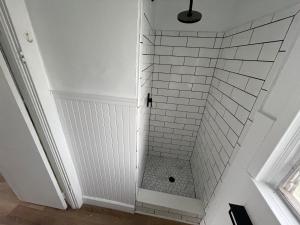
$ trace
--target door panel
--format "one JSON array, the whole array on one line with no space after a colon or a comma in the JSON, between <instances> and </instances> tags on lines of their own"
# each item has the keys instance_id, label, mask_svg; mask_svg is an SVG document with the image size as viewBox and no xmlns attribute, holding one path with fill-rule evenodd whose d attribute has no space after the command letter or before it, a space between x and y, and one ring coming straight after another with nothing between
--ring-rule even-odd
<instances>
[{"instance_id":1,"label":"door panel","mask_svg":"<svg viewBox=\"0 0 300 225\"><path fill-rule=\"evenodd\" d=\"M33 203L58 208L64 210L67 206L52 170L39 140L36 132L21 98L13 81L9 70L1 52L0 57L0 171L13 190L21 200Z\"/></svg>"}]
</instances>

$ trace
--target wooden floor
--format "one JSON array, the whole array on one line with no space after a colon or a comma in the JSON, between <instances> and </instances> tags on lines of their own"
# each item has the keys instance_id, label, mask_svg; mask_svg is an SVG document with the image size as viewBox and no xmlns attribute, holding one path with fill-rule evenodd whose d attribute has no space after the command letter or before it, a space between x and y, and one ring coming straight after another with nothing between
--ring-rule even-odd
<instances>
[{"instance_id":1,"label":"wooden floor","mask_svg":"<svg viewBox=\"0 0 300 225\"><path fill-rule=\"evenodd\" d=\"M74 210L70 209L66 211L58 210L52 208L30 204L19 201L0 175L0 225L183 225L183 223L179 223L162 219L142 215L125 213L117 211L91 206L84 206L78 210Z\"/></svg>"}]
</instances>

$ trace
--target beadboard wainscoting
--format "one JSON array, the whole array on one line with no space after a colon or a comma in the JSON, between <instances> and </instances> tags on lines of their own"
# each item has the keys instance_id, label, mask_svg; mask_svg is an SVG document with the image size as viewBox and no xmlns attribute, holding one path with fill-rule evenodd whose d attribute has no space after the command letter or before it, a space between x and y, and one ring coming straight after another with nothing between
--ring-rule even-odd
<instances>
[{"instance_id":1,"label":"beadboard wainscoting","mask_svg":"<svg viewBox=\"0 0 300 225\"><path fill-rule=\"evenodd\" d=\"M133 212L135 200L136 164L136 100L130 99L84 94L79 94L51 91L55 98L63 128L68 140L69 147L71 148L72 155L80 181L83 192L83 198L85 203L112 208L120 210Z\"/></svg>"}]
</instances>

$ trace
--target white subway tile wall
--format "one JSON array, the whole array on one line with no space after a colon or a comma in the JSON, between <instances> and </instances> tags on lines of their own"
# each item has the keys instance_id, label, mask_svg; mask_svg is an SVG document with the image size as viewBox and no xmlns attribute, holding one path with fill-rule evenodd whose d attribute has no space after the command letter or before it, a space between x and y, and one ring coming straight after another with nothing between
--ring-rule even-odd
<instances>
[{"instance_id":1,"label":"white subway tile wall","mask_svg":"<svg viewBox=\"0 0 300 225\"><path fill-rule=\"evenodd\" d=\"M206 207L223 175L226 168L229 167L234 154L240 146L256 111L263 100L266 94L270 89L270 84L274 79L273 69L278 67L278 56L282 57L285 52L280 50L284 42L292 22L295 14L299 10L289 10L290 14L286 13L280 16L276 14L269 15L225 32L215 70L211 83L203 115L191 158L191 163L195 186L196 197L202 201ZM268 81L268 88L264 88L265 81Z\"/></svg>"},{"instance_id":2,"label":"white subway tile wall","mask_svg":"<svg viewBox=\"0 0 300 225\"><path fill-rule=\"evenodd\" d=\"M196 137L201 121L212 79L222 40L222 34L207 32L190 32L168 31L156 31L155 40L154 66L152 88L153 106L151 110L149 138L149 154L154 155L189 160L192 154Z\"/></svg>"}]
</instances>

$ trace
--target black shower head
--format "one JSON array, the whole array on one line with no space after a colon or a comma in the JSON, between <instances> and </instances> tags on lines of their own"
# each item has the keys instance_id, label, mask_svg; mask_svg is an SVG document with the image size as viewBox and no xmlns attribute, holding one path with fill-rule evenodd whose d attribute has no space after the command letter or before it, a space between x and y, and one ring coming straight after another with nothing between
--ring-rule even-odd
<instances>
[{"instance_id":1,"label":"black shower head","mask_svg":"<svg viewBox=\"0 0 300 225\"><path fill-rule=\"evenodd\" d=\"M184 11L179 13L177 17L178 20L183 23L194 23L200 21L202 17L202 15L201 13L197 11L193 11L192 8L193 4L193 0L190 0L190 3L189 10Z\"/></svg>"}]
</instances>

